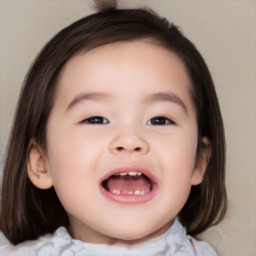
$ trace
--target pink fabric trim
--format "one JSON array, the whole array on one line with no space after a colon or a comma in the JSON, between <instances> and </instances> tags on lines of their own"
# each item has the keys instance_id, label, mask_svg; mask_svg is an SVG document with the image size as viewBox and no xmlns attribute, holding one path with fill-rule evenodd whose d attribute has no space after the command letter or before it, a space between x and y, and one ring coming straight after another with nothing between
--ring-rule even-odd
<instances>
[{"instance_id":1,"label":"pink fabric trim","mask_svg":"<svg viewBox=\"0 0 256 256\"><path fill-rule=\"evenodd\" d=\"M195 247L194 243L192 239L190 239L191 244L195 253L195 256L197 256L196 248Z\"/></svg>"}]
</instances>

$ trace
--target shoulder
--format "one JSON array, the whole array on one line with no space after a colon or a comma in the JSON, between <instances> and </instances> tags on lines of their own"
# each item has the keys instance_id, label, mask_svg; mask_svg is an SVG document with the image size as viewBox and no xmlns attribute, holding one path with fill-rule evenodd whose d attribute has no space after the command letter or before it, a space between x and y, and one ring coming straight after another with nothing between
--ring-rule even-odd
<instances>
[{"instance_id":1,"label":"shoulder","mask_svg":"<svg viewBox=\"0 0 256 256\"><path fill-rule=\"evenodd\" d=\"M214 249L206 242L197 240L189 236L188 236L191 242L195 249L196 253L197 256L218 256Z\"/></svg>"},{"instance_id":2,"label":"shoulder","mask_svg":"<svg viewBox=\"0 0 256 256\"><path fill-rule=\"evenodd\" d=\"M36 245L37 241L32 242L27 242L21 243L18 245L14 246L9 244L10 245L5 245L0 247L0 255L17 256L25 255L28 256L33 256L37 255L35 252L35 247L36 249L35 243Z\"/></svg>"},{"instance_id":3,"label":"shoulder","mask_svg":"<svg viewBox=\"0 0 256 256\"><path fill-rule=\"evenodd\" d=\"M60 249L66 246L66 244L70 242L69 236L65 228L61 227L56 230L54 234L49 234L42 236L38 239L36 240L26 241L14 246L15 245L8 245L0 246L0 255L17 256L25 255L28 256L35 256L54 255L58 255Z\"/></svg>"},{"instance_id":4,"label":"shoulder","mask_svg":"<svg viewBox=\"0 0 256 256\"><path fill-rule=\"evenodd\" d=\"M217 255L213 248L207 243L203 241L196 240L196 239L189 235L187 235L187 232L185 228L180 222L177 217L173 223L173 224L169 230L167 231L166 238L165 238L169 246L171 255L183 256L187 255L194 256L217 256Z\"/></svg>"}]
</instances>

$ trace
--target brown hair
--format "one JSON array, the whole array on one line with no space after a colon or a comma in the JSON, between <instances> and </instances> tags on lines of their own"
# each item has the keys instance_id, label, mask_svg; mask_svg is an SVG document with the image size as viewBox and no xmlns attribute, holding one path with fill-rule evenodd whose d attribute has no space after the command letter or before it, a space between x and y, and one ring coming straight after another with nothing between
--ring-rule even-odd
<instances>
[{"instance_id":1,"label":"brown hair","mask_svg":"<svg viewBox=\"0 0 256 256\"><path fill-rule=\"evenodd\" d=\"M208 137L211 142L212 152L211 159L206 171L203 181L200 185L192 187L190 195L185 205L179 214L180 220L187 229L188 234L195 235L203 231L210 226L218 223L224 216L226 208L225 173L225 149L223 124L216 94L211 76L203 58L194 46L180 31L175 25L171 24L165 19L159 17L151 11L139 9L125 10L118 10L110 9L86 17L72 24L61 31L44 47L27 74L20 96L12 129L4 169L0 214L0 229L14 245L26 240L35 239L44 234L53 232L61 225L67 226L69 222L67 215L58 199L54 189L42 190L35 187L30 181L27 174L27 154L30 141L33 137L46 151L46 124L53 104L58 75L67 61L73 56L81 52L106 44L119 41L127 41L145 39L149 39L177 54L185 64L191 80L192 88L192 95L196 108L198 120L198 151L201 147L200 138L204 136Z\"/></svg>"}]
</instances>

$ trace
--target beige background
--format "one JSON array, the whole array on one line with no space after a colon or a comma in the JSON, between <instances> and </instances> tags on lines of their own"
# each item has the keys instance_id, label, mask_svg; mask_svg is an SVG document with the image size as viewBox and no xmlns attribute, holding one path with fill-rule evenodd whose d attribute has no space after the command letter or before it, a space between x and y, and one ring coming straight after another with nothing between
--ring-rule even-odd
<instances>
[{"instance_id":1,"label":"beige background","mask_svg":"<svg viewBox=\"0 0 256 256\"><path fill-rule=\"evenodd\" d=\"M212 73L216 86L224 119L227 143L227 187L229 199L229 209L226 217L221 224L207 231L202 237L213 245L218 252L220 256L256 256L256 132L256 0L141 0L119 0L119 7L150 6L161 14L180 26L184 32L196 45L205 58ZM1 0L0 5L0 174L2 166L4 151L20 87L27 70L40 48L59 30L70 23L92 12L90 1L82 0ZM0 243L6 243L4 239L0 237Z\"/></svg>"}]
</instances>

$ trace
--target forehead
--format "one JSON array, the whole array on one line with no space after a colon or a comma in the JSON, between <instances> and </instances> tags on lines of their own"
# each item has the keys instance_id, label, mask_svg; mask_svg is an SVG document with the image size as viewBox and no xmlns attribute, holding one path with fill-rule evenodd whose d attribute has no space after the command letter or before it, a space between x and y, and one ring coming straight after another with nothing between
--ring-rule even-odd
<instances>
[{"instance_id":1,"label":"forehead","mask_svg":"<svg viewBox=\"0 0 256 256\"><path fill-rule=\"evenodd\" d=\"M173 52L161 46L147 40L140 40L129 42L118 42L105 45L92 49L84 53L80 53L69 60L62 70L58 80L57 91L56 98L64 97L66 101L83 90L92 91L101 91L108 92L112 90L116 91L122 88L124 95L128 95L134 92L134 87L136 87L136 95L142 94L148 92L156 93L156 90L167 90L171 88L177 93L187 93L186 97L190 97L191 86L187 70L182 60Z\"/></svg>"},{"instance_id":2,"label":"forehead","mask_svg":"<svg viewBox=\"0 0 256 256\"><path fill-rule=\"evenodd\" d=\"M178 55L171 50L155 42L150 39L142 39L144 40L126 41L116 42L100 46L80 53L71 58L66 64L62 70L60 76L62 80L65 79L65 75L69 75L67 73L73 72L80 66L82 69L81 62L83 62L85 67L87 63L87 69L94 68L97 66L103 66L106 62L109 67L117 62L124 67L125 63L129 64L130 62L134 62L133 65L140 66L140 68L145 67L145 69L152 67L156 70L156 65L160 68L158 70L168 71L168 72L176 67L176 72L179 68L179 74L183 73L182 75L188 76L185 65ZM157 64L161 63L162 65L157 65Z\"/></svg>"}]
</instances>

